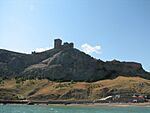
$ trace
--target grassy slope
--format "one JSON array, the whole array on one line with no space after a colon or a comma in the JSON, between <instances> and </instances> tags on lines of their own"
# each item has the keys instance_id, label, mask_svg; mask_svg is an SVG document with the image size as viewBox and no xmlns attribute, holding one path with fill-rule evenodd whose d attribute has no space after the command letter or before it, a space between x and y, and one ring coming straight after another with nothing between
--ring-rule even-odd
<instances>
[{"instance_id":1,"label":"grassy slope","mask_svg":"<svg viewBox=\"0 0 150 113\"><path fill-rule=\"evenodd\" d=\"M16 84L16 82L14 79L10 80L5 80L3 84L2 82L0 85L0 99L18 99L16 98L22 99L24 98L40 100L57 99L68 99L72 100L83 99L96 99L110 95L117 94L122 94L141 93L150 94L150 80L143 79L138 77L123 77L121 76L117 78L112 80L103 80L95 82L90 83L84 82L54 82L46 80L27 80Z\"/></svg>"}]
</instances>

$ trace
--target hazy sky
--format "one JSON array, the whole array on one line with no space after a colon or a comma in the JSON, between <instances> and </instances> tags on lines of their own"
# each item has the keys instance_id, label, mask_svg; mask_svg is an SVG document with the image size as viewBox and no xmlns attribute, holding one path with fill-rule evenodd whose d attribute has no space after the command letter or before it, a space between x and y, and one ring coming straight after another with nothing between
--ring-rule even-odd
<instances>
[{"instance_id":1,"label":"hazy sky","mask_svg":"<svg viewBox=\"0 0 150 113\"><path fill-rule=\"evenodd\" d=\"M53 40L56 38L61 38L64 40L62 41L75 42L75 47L86 52L99 59L105 60L111 60L115 59L123 61L134 61L139 62L143 64L144 69L150 71L150 6L150 0L0 0L0 49L6 49L21 52L29 53L34 50L39 51L53 47Z\"/></svg>"}]
</instances>

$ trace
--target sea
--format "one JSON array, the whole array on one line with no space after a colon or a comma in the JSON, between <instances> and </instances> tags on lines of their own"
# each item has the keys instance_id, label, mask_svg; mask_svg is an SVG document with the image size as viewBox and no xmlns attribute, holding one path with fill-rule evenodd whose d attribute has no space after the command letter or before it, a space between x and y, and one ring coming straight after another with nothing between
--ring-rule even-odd
<instances>
[{"instance_id":1,"label":"sea","mask_svg":"<svg viewBox=\"0 0 150 113\"><path fill-rule=\"evenodd\" d=\"M32 106L33 105L0 105L0 113L150 113L150 107L135 107L131 106L125 107L119 107L97 106L96 107L92 106L93 107L89 106L51 106L47 105L49 106L39 105L41 106L36 105Z\"/></svg>"}]
</instances>

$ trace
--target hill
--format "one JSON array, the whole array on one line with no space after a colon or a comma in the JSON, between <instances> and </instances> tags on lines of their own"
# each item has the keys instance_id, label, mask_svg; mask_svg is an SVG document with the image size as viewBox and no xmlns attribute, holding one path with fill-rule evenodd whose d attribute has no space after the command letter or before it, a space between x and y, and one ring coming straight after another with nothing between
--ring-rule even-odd
<instances>
[{"instance_id":1,"label":"hill","mask_svg":"<svg viewBox=\"0 0 150 113\"><path fill-rule=\"evenodd\" d=\"M8 80L4 80L0 85L0 99L9 100L13 100L24 99L41 101L54 100L93 100L98 99L112 95L112 96L119 95L123 98L126 97L131 97L135 94L140 94L149 95L150 93L150 80L148 80L138 77L126 77L120 76L112 80L102 80L95 82L90 83L84 82L56 82L50 81L46 79L40 80L27 80L18 82L14 79Z\"/></svg>"},{"instance_id":2,"label":"hill","mask_svg":"<svg viewBox=\"0 0 150 113\"><path fill-rule=\"evenodd\" d=\"M122 62L114 60L105 62L101 60L98 60L84 53L79 50L74 48L74 44L72 43L64 43L62 46L62 42L59 38L54 41L54 48L40 53L32 52L32 54L26 54L14 52L6 50L0 50L0 77L5 78L11 78L34 79L48 79L54 81L86 81L90 82L107 79L113 79L119 76L120 75L132 77L138 76L146 79L150 79L150 74L143 69L141 64L140 63L132 62Z\"/></svg>"}]
</instances>

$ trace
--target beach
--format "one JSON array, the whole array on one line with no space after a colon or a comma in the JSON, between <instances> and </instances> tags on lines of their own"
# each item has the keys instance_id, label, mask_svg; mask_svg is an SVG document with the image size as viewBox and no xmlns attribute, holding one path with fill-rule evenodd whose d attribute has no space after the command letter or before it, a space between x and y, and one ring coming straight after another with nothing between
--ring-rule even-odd
<instances>
[{"instance_id":1,"label":"beach","mask_svg":"<svg viewBox=\"0 0 150 113\"><path fill-rule=\"evenodd\" d=\"M57 100L45 101L39 101L23 100L0 100L0 104L3 105L9 104L22 105L44 105L48 106L46 105L53 106L89 106L94 107L94 106L96 107L101 106L120 107L124 107L135 106L139 107L137 106L142 107L140 106L146 107L150 107L150 102L136 103L118 103L120 102L116 103L118 102L114 103L113 102L105 103L95 103L91 101L71 101L65 100L61 101L63 100L59 100L55 101Z\"/></svg>"}]
</instances>

